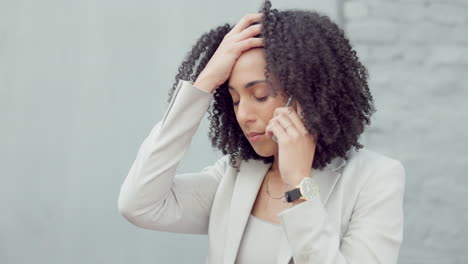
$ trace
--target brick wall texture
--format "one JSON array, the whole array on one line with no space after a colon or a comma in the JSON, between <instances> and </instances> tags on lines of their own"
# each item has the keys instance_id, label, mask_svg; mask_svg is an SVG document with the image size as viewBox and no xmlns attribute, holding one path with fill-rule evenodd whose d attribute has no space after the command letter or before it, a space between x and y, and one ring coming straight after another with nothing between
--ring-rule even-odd
<instances>
[{"instance_id":1,"label":"brick wall texture","mask_svg":"<svg viewBox=\"0 0 468 264\"><path fill-rule=\"evenodd\" d=\"M468 0L404 0L391 1L377 0L342 0L341 5L344 28L363 63L368 67L370 78L370 87L374 96L377 111L374 116L373 122L363 137L363 144L367 147L401 160L406 169L407 179L404 205L405 215L405 233L398 263L468 263L468 138L466 134L468 125Z\"/></svg>"}]
</instances>

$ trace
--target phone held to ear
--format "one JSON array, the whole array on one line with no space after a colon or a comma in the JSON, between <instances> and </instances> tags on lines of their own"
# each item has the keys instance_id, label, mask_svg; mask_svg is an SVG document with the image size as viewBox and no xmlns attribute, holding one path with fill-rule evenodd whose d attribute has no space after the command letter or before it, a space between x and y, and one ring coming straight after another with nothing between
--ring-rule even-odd
<instances>
[{"instance_id":1,"label":"phone held to ear","mask_svg":"<svg viewBox=\"0 0 468 264\"><path fill-rule=\"evenodd\" d=\"M289 96L289 97L285 105L285 107L288 107L292 105L294 100L293 96ZM272 139L276 142L278 142L277 138L274 134L272 137Z\"/></svg>"}]
</instances>

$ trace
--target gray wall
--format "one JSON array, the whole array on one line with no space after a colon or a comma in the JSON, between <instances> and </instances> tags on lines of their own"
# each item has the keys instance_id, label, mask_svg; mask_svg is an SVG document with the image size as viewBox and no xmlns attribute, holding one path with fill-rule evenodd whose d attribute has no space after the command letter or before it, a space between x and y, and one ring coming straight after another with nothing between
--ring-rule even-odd
<instances>
[{"instance_id":1,"label":"gray wall","mask_svg":"<svg viewBox=\"0 0 468 264\"><path fill-rule=\"evenodd\" d=\"M377 110L373 126L367 131L367 144L374 149L400 158L406 168L407 178L405 205L405 233L400 258L400 263L468 263L468 230L466 226L468 222L468 207L465 202L468 191L467 171L468 167L468 140L466 136L468 116L468 107L466 101L468 94L468 0L433 1L415 0L407 1L363 0L344 1L345 26L360 56L369 69L371 87L376 100Z\"/></svg>"},{"instance_id":2,"label":"gray wall","mask_svg":"<svg viewBox=\"0 0 468 264\"><path fill-rule=\"evenodd\" d=\"M200 34L223 22L236 23L243 14L256 11L261 1L147 1L39 1L0 1L0 153L2 180L0 187L0 263L202 263L207 249L207 236L173 234L140 229L131 225L117 211L118 192L141 143L155 123L161 119L167 106L166 97L182 58ZM343 24L371 73L371 88L375 96L378 111L374 123L364 137L366 147L401 159L407 170L407 193L405 198L406 228L400 263L460 263L468 261L468 255L462 249L463 242L467 242L467 208L461 205L462 193L467 193L466 179L462 173L468 156L462 151L468 142L461 134L468 111L462 100L467 94L468 40L460 32L467 32L467 5L460 0L433 3L425 1L396 2L355 0L351 1L330 1L272 0L275 8L318 8ZM179 172L196 171L215 161L221 155L209 147L208 122L205 118L179 168Z\"/></svg>"}]
</instances>

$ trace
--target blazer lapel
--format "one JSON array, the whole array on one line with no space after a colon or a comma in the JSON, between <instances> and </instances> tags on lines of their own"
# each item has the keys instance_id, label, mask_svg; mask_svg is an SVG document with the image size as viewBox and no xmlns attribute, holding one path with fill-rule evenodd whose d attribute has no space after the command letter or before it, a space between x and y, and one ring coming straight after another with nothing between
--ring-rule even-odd
<instances>
[{"instance_id":1,"label":"blazer lapel","mask_svg":"<svg viewBox=\"0 0 468 264\"><path fill-rule=\"evenodd\" d=\"M225 246L224 264L234 264L245 228L249 216L265 175L270 167L271 163L266 164L259 160L242 161L236 180L231 201L231 206L227 231L227 240ZM322 203L325 205L329 198L335 185L338 180L342 172L337 170L342 167L347 162L342 158L334 158L323 170L312 169L310 176L314 178L318 184ZM292 257L292 252L287 241L284 237L280 242L280 248L278 254L278 264L283 264L288 263Z\"/></svg>"},{"instance_id":2,"label":"blazer lapel","mask_svg":"<svg viewBox=\"0 0 468 264\"><path fill-rule=\"evenodd\" d=\"M237 177L231 201L231 206L227 231L227 238L225 250L224 261L225 264L233 264L235 261L245 227L249 216L265 175L270 167L271 163L266 164L259 160L242 161Z\"/></svg>"}]
</instances>

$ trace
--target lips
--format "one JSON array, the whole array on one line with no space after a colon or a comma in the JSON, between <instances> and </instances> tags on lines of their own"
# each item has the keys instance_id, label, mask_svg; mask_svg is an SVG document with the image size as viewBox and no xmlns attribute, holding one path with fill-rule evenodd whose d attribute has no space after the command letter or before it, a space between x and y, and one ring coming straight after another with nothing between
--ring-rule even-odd
<instances>
[{"instance_id":1,"label":"lips","mask_svg":"<svg viewBox=\"0 0 468 264\"><path fill-rule=\"evenodd\" d=\"M251 142L256 142L260 140L263 134L264 134L266 133L262 133L252 132L254 133L249 133L248 140Z\"/></svg>"},{"instance_id":2,"label":"lips","mask_svg":"<svg viewBox=\"0 0 468 264\"><path fill-rule=\"evenodd\" d=\"M264 134L264 132L260 133L261 132L252 132L246 135L249 137L252 137L258 135Z\"/></svg>"}]
</instances>

